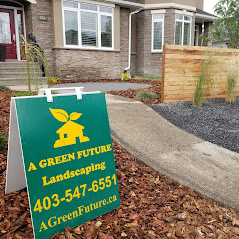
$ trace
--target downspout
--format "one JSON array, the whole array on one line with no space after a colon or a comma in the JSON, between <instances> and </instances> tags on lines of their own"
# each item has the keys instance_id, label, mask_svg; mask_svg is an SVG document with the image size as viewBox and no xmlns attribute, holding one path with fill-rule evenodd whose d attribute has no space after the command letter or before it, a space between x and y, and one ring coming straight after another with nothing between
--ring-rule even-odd
<instances>
[{"instance_id":1,"label":"downspout","mask_svg":"<svg viewBox=\"0 0 239 239\"><path fill-rule=\"evenodd\" d=\"M132 15L137 13L141 11L143 9L141 8L139 9L137 9L137 10L130 13L129 18L129 45L128 60L128 65L126 69L125 67L124 73L126 73L130 70L131 64L131 25L132 25L131 23L132 19Z\"/></svg>"}]
</instances>

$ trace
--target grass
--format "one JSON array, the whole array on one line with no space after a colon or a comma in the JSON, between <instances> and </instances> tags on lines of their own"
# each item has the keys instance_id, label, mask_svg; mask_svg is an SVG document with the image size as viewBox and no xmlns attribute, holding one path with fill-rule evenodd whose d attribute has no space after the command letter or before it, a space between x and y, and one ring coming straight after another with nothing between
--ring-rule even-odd
<instances>
[{"instance_id":1,"label":"grass","mask_svg":"<svg viewBox=\"0 0 239 239\"><path fill-rule=\"evenodd\" d=\"M162 78L159 76L147 76L149 77L143 76L136 76L138 77L133 77L133 79L137 79L150 80L156 80L161 81Z\"/></svg>"},{"instance_id":2,"label":"grass","mask_svg":"<svg viewBox=\"0 0 239 239\"><path fill-rule=\"evenodd\" d=\"M0 86L0 90L10 90L7 86L1 85Z\"/></svg>"},{"instance_id":3,"label":"grass","mask_svg":"<svg viewBox=\"0 0 239 239\"><path fill-rule=\"evenodd\" d=\"M156 99L157 95L156 93L152 92L144 91L140 91L137 95L137 100L143 101L152 100Z\"/></svg>"},{"instance_id":4,"label":"grass","mask_svg":"<svg viewBox=\"0 0 239 239\"><path fill-rule=\"evenodd\" d=\"M229 71L227 78L227 82L226 97L226 101L232 103L236 101L236 88L238 75L237 71L231 71L233 70Z\"/></svg>"},{"instance_id":5,"label":"grass","mask_svg":"<svg viewBox=\"0 0 239 239\"><path fill-rule=\"evenodd\" d=\"M11 94L11 97L15 97L28 96L32 96L32 93L26 92L19 92L17 93L15 92Z\"/></svg>"},{"instance_id":6,"label":"grass","mask_svg":"<svg viewBox=\"0 0 239 239\"><path fill-rule=\"evenodd\" d=\"M195 91L193 101L193 105L196 107L201 107L203 102L204 97L207 91L211 84L211 80L209 76L208 75L208 68L210 64L212 59L212 55L210 56L209 56L203 64L202 63L200 74L197 82Z\"/></svg>"}]
</instances>

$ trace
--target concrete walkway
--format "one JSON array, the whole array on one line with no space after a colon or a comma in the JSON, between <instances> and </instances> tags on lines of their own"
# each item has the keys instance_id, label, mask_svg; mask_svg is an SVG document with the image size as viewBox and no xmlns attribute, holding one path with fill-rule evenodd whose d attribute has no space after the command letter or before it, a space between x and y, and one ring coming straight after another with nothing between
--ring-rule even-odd
<instances>
[{"instance_id":1,"label":"concrete walkway","mask_svg":"<svg viewBox=\"0 0 239 239\"><path fill-rule=\"evenodd\" d=\"M154 111L145 105L139 102L117 96L107 95L107 104L111 129L113 138L130 152L136 156L142 161L151 166L160 173L164 174L186 186L193 188L198 192L205 196L232 207L239 210L239 154L202 140L178 128L167 121Z\"/></svg>"}]
</instances>

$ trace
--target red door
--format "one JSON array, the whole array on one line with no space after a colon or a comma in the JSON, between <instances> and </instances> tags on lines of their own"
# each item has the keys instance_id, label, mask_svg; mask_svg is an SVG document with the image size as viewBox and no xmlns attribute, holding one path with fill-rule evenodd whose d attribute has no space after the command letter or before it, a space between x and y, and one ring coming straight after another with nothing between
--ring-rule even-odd
<instances>
[{"instance_id":1,"label":"red door","mask_svg":"<svg viewBox=\"0 0 239 239\"><path fill-rule=\"evenodd\" d=\"M17 59L16 42L15 26L14 15L14 11L9 9L1 9L0 7L0 45L2 45L6 46L6 59Z\"/></svg>"}]
</instances>

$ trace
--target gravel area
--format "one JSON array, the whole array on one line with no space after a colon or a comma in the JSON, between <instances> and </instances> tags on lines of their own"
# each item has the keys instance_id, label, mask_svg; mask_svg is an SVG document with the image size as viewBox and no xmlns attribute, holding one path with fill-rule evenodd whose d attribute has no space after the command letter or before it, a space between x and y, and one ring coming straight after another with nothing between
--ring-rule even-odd
<instances>
[{"instance_id":1,"label":"gravel area","mask_svg":"<svg viewBox=\"0 0 239 239\"><path fill-rule=\"evenodd\" d=\"M132 83L123 83L125 82L119 83L113 83L107 82L109 83L76 83L64 84L60 84L52 86L52 87L56 88L71 87L84 87L84 91L115 91L120 90L137 89L141 89L150 87L152 86L148 84Z\"/></svg>"},{"instance_id":2,"label":"gravel area","mask_svg":"<svg viewBox=\"0 0 239 239\"><path fill-rule=\"evenodd\" d=\"M204 104L201 108L197 108L192 105L192 102L181 102L165 104L151 105L149 106L157 112L162 116L173 124L186 131L193 134L202 139L239 153L239 97L236 102L232 104L225 102L225 99L218 99L206 100Z\"/></svg>"}]
</instances>

